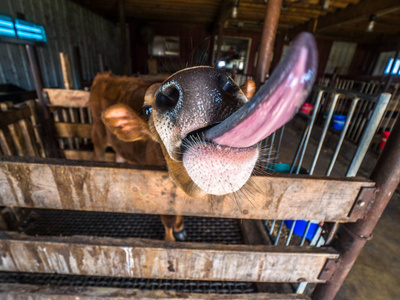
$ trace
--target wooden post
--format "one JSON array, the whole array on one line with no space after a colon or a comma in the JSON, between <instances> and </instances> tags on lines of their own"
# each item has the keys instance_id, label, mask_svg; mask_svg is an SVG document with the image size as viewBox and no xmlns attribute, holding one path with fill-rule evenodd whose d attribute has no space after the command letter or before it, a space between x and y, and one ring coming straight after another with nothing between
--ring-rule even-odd
<instances>
[{"instance_id":1,"label":"wooden post","mask_svg":"<svg viewBox=\"0 0 400 300\"><path fill-rule=\"evenodd\" d=\"M83 77L82 70L81 58L80 53L79 46L74 46L73 48L73 52L72 63L74 72L73 73L74 83L75 89L81 89L82 87L82 81Z\"/></svg>"},{"instance_id":2,"label":"wooden post","mask_svg":"<svg viewBox=\"0 0 400 300\"><path fill-rule=\"evenodd\" d=\"M260 53L257 65L255 82L256 81L257 86L259 86L265 82L265 76L269 71L273 50L276 33L282 4L282 0L269 0L267 4L263 29Z\"/></svg>"},{"instance_id":3,"label":"wooden post","mask_svg":"<svg viewBox=\"0 0 400 300\"><path fill-rule=\"evenodd\" d=\"M119 0L118 2L119 14L120 36L120 55L121 71L123 75L127 75L128 73L129 68L127 56L127 51L126 30L126 21L124 7L124 0Z\"/></svg>"},{"instance_id":4,"label":"wooden post","mask_svg":"<svg viewBox=\"0 0 400 300\"><path fill-rule=\"evenodd\" d=\"M235 4L232 0L225 0L221 3L218 14L214 22L213 21L212 32L213 39L217 32L217 28L218 30L217 51L215 56L213 56L213 62L215 65L218 61L220 57L224 26L225 22L231 13L233 8Z\"/></svg>"},{"instance_id":5,"label":"wooden post","mask_svg":"<svg viewBox=\"0 0 400 300\"><path fill-rule=\"evenodd\" d=\"M55 133L54 124L51 118L47 107L47 103L43 95L43 84L42 75L38 61L37 57L36 48L30 45L26 45L27 53L31 69L34 79L35 87L37 95L39 102L38 117L43 120L42 126L43 138L44 143L45 147L46 156L51 157L58 157L60 156L58 152L55 137L54 139Z\"/></svg>"},{"instance_id":6,"label":"wooden post","mask_svg":"<svg viewBox=\"0 0 400 300\"><path fill-rule=\"evenodd\" d=\"M99 54L98 56L99 60L99 71L102 73L106 71L105 67L105 63L103 54Z\"/></svg>"},{"instance_id":7,"label":"wooden post","mask_svg":"<svg viewBox=\"0 0 400 300\"><path fill-rule=\"evenodd\" d=\"M215 62L217 65L217 63L219 59L221 54L221 50L223 35L223 23L221 24L220 22L218 30L217 46L217 50L216 55Z\"/></svg>"},{"instance_id":8,"label":"wooden post","mask_svg":"<svg viewBox=\"0 0 400 300\"><path fill-rule=\"evenodd\" d=\"M72 73L71 66L68 54L63 52L62 52L59 53L61 66L63 76L64 88L68 90L70 89L74 89L74 86Z\"/></svg>"}]
</instances>

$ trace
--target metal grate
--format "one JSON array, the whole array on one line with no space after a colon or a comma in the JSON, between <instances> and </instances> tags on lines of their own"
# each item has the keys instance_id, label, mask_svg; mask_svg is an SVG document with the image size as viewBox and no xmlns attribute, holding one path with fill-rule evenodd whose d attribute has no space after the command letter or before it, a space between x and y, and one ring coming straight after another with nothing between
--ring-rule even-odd
<instances>
[{"instance_id":1,"label":"metal grate","mask_svg":"<svg viewBox=\"0 0 400 300\"><path fill-rule=\"evenodd\" d=\"M0 284L24 284L41 285L64 286L98 287L121 288L127 288L145 290L165 290L178 292L195 293L239 294L248 293L257 293L256 284L247 282L196 281L182 280L171 280L153 279L131 278L105 277L93 276L68 275L54 274L27 273L6 272L0 272Z\"/></svg>"},{"instance_id":2,"label":"metal grate","mask_svg":"<svg viewBox=\"0 0 400 300\"><path fill-rule=\"evenodd\" d=\"M136 238L145 238L162 240L164 237L164 228L158 215L140 215L134 214L112 213L93 212L54 210L32 210L28 217L19 230L28 235L51 236L62 236L83 235L105 237L125 238L129 237ZM243 238L240 226L240 220L234 219L192 217L184 217L185 228L187 232L186 242L204 242L226 244L244 244Z\"/></svg>"}]
</instances>

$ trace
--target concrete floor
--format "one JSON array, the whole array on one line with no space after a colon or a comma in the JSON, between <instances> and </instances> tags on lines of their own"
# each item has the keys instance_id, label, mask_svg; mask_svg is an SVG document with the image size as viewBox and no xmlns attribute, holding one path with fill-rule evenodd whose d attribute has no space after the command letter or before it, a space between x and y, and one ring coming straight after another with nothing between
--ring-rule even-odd
<instances>
[{"instance_id":1,"label":"concrete floor","mask_svg":"<svg viewBox=\"0 0 400 300\"><path fill-rule=\"evenodd\" d=\"M355 300L383 300L400 299L400 194L398 189L385 211L373 233L373 239L367 243L360 255L335 299L340 300L346 300L350 299ZM281 149L277 163L291 163L296 149L299 142L304 124L303 120L295 119L286 127ZM337 135L328 135L316 167L314 175L324 175L331 159ZM334 176L344 176L347 170L356 148L350 143L346 143L340 153L331 175ZM305 156L303 167L309 169L313 160L320 134L317 129L314 136L314 132ZM373 153L368 153L367 157L364 161L357 176L368 177L374 166L377 159L377 155Z\"/></svg>"}]
</instances>

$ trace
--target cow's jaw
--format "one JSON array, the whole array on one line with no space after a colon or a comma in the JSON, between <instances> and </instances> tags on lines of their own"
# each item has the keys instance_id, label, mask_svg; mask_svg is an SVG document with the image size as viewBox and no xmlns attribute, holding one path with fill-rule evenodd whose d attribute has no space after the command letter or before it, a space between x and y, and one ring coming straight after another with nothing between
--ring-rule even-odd
<instances>
[{"instance_id":1,"label":"cow's jaw","mask_svg":"<svg viewBox=\"0 0 400 300\"><path fill-rule=\"evenodd\" d=\"M259 157L259 142L290 120L297 111L309 93L315 78L317 65L317 53L314 38L310 34L304 33L298 36L266 84L246 103L246 99L230 78L217 70L204 67L188 69L175 74L161 86L156 98L153 120L156 130L170 157L174 160L183 163L184 170L198 187L208 194L222 195L237 191L248 181Z\"/></svg>"}]
</instances>

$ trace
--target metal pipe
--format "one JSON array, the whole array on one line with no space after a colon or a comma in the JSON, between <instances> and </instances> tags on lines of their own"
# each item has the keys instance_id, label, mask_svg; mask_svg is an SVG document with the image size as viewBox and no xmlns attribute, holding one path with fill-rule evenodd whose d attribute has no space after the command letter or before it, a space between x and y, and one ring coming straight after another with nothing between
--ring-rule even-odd
<instances>
[{"instance_id":1,"label":"metal pipe","mask_svg":"<svg viewBox=\"0 0 400 300\"><path fill-rule=\"evenodd\" d=\"M296 174L299 174L304 157L305 153L311 133L313 126L315 122L317 112L319 108L323 92L324 91L320 90L317 97L313 112L311 121L310 122L309 130L308 130L305 141L305 144L302 150L301 155L299 161L298 168L297 166Z\"/></svg>"},{"instance_id":2,"label":"metal pipe","mask_svg":"<svg viewBox=\"0 0 400 300\"><path fill-rule=\"evenodd\" d=\"M320 152L322 148L323 143L325 139L328 128L331 121L334 110L339 96L339 94L335 94L335 95L332 101L330 110L326 119L325 122L321 138L319 142L315 156L311 166L309 174L312 175L314 172L317 161L319 157Z\"/></svg>"},{"instance_id":3,"label":"metal pipe","mask_svg":"<svg viewBox=\"0 0 400 300\"><path fill-rule=\"evenodd\" d=\"M275 159L275 164L277 161L281 145L282 139L283 139L283 135L285 127L285 125L283 125L280 130L280 134L279 137L276 151L274 161Z\"/></svg>"},{"instance_id":4,"label":"metal pipe","mask_svg":"<svg viewBox=\"0 0 400 300\"><path fill-rule=\"evenodd\" d=\"M379 124L380 120L382 116L385 111L391 97L391 94L387 93L382 93L379 98L373 113L365 131L355 154L346 174L347 177L355 177L359 169L370 144Z\"/></svg>"},{"instance_id":5,"label":"metal pipe","mask_svg":"<svg viewBox=\"0 0 400 300\"><path fill-rule=\"evenodd\" d=\"M308 221L303 235L302 239L300 243L300 246L304 246L305 241L311 225L311 221Z\"/></svg>"},{"instance_id":6,"label":"metal pipe","mask_svg":"<svg viewBox=\"0 0 400 300\"><path fill-rule=\"evenodd\" d=\"M370 177L376 183L377 189L376 197L373 205L364 218L354 223L349 223L343 226L344 229L339 240L336 248L340 254L340 258L335 272L330 280L324 284L318 284L311 298L316 299L332 300L340 288L351 268L365 244L371 237L372 232L396 189L400 182L400 121L398 120L374 169Z\"/></svg>"},{"instance_id":7,"label":"metal pipe","mask_svg":"<svg viewBox=\"0 0 400 300\"><path fill-rule=\"evenodd\" d=\"M271 226L269 233L269 235L273 235L272 234L275 226L276 220L273 220Z\"/></svg>"},{"instance_id":8,"label":"metal pipe","mask_svg":"<svg viewBox=\"0 0 400 300\"><path fill-rule=\"evenodd\" d=\"M272 59L274 44L281 10L282 4L282 0L268 0L265 12L264 25L263 27L259 58L257 64L255 81L258 87L265 82L265 76L269 71Z\"/></svg>"},{"instance_id":9,"label":"metal pipe","mask_svg":"<svg viewBox=\"0 0 400 300\"><path fill-rule=\"evenodd\" d=\"M309 121L303 133L302 138L297 149L289 171L290 174L292 174L295 168L295 165L298 159L300 153L303 148L303 145L305 141L306 137L310 127L310 124Z\"/></svg>"},{"instance_id":10,"label":"metal pipe","mask_svg":"<svg viewBox=\"0 0 400 300\"><path fill-rule=\"evenodd\" d=\"M393 116L394 112L397 111L397 107L400 101L400 96L398 96L397 95L396 100L393 100L392 103L396 103L389 113L386 119L385 125L379 127L379 128L383 128L383 130L386 130L388 127L390 121ZM388 110L390 105L389 104L387 109ZM394 99L394 97L393 95L392 99ZM382 120L384 119L383 117Z\"/></svg>"},{"instance_id":11,"label":"metal pipe","mask_svg":"<svg viewBox=\"0 0 400 300\"><path fill-rule=\"evenodd\" d=\"M291 226L289 234L286 242L286 246L288 246L290 243L293 233L297 220L293 220L292 226Z\"/></svg>"},{"instance_id":12,"label":"metal pipe","mask_svg":"<svg viewBox=\"0 0 400 300\"><path fill-rule=\"evenodd\" d=\"M352 118L354 112L356 107L359 100L359 98L355 98L352 102L346 121L343 128L337 145L330 164L326 173L326 176L330 176L331 172L333 168L342 145L348 128Z\"/></svg>"},{"instance_id":13,"label":"metal pipe","mask_svg":"<svg viewBox=\"0 0 400 300\"><path fill-rule=\"evenodd\" d=\"M278 228L278 232L274 243L275 246L278 245L279 240L282 230L284 222L282 219L279 229Z\"/></svg>"},{"instance_id":14,"label":"metal pipe","mask_svg":"<svg viewBox=\"0 0 400 300\"><path fill-rule=\"evenodd\" d=\"M271 137L271 141L270 146L268 152L266 165L266 169L268 169L270 161L270 158L272 154L272 150L275 138L276 132L273 132L272 136Z\"/></svg>"}]
</instances>

